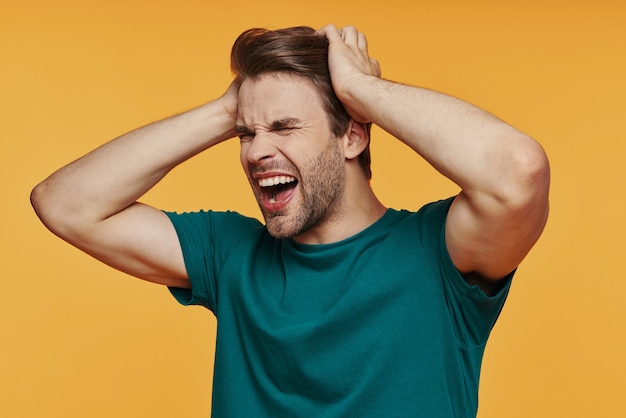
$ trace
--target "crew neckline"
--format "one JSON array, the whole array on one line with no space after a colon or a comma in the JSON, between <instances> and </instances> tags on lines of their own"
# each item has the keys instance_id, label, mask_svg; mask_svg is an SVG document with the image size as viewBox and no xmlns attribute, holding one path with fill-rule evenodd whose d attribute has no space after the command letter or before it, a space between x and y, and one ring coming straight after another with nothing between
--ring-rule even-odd
<instances>
[{"instance_id":1,"label":"crew neckline","mask_svg":"<svg viewBox=\"0 0 626 418\"><path fill-rule=\"evenodd\" d=\"M291 238L287 238L286 241L290 243L290 245L301 251L309 252L320 251L343 246L357 240L362 236L376 229L385 227L393 221L394 217L399 211L392 208L387 208L381 217L380 217L374 222L362 230L348 237L338 241L330 243L318 244L312 244L300 243Z\"/></svg>"}]
</instances>

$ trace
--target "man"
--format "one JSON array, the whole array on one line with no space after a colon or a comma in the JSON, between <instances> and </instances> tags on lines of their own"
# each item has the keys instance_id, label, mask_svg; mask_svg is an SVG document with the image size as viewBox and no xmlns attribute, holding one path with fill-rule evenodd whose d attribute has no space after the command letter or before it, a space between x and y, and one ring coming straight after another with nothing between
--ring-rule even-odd
<instances>
[{"instance_id":1,"label":"man","mask_svg":"<svg viewBox=\"0 0 626 418\"><path fill-rule=\"evenodd\" d=\"M339 30L330 24L316 32L306 27L276 31L250 30L240 36L233 47L232 64L236 78L224 95L196 109L125 134L54 173L34 189L31 200L40 218L54 233L107 264L138 277L168 286L182 304L202 304L214 312L218 320L213 402L213 416L261 417L471 417L476 416L479 373L485 343L505 300L514 271L539 237L547 220L549 171L546 155L533 139L472 105L443 94L381 79L378 63L368 56L366 38L352 26ZM266 225L233 212L165 213L136 201L176 165L234 135L241 140L241 162L263 215ZM388 209L377 199L369 184L369 124L373 122L411 147L436 169L461 187L456 197L432 203L415 212Z\"/></svg>"}]
</instances>

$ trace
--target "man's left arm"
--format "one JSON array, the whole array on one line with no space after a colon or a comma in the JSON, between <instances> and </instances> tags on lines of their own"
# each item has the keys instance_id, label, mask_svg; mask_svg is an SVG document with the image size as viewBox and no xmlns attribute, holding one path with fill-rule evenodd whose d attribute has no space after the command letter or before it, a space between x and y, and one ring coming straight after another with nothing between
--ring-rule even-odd
<instances>
[{"instance_id":1,"label":"man's left arm","mask_svg":"<svg viewBox=\"0 0 626 418\"><path fill-rule=\"evenodd\" d=\"M543 148L532 138L477 107L456 98L427 89L404 85L381 79L378 63L368 56L366 38L352 26L338 30L332 25L319 30L329 39L329 66L335 92L354 119L360 122L373 122L415 150L437 170L460 186L461 191L452 204L446 221L446 245L454 264L470 283L479 285L489 294L498 288L498 280L506 276L517 267L540 236L548 217L549 164Z\"/></svg>"}]
</instances>

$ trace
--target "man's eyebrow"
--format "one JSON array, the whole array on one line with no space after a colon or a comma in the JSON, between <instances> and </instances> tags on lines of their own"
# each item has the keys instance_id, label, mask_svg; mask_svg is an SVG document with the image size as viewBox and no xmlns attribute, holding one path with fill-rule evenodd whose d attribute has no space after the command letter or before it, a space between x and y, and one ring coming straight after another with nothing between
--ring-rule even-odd
<instances>
[{"instance_id":1,"label":"man's eyebrow","mask_svg":"<svg viewBox=\"0 0 626 418\"><path fill-rule=\"evenodd\" d=\"M293 117L286 117L280 119L273 122L272 121L271 128L272 130L276 130L281 129L287 127L293 127L301 125L302 121L298 119Z\"/></svg>"},{"instance_id":2,"label":"man's eyebrow","mask_svg":"<svg viewBox=\"0 0 626 418\"><path fill-rule=\"evenodd\" d=\"M282 129L286 127L296 127L302 124L302 122L300 119L292 117L286 117L273 121L270 125L270 130L277 130ZM235 124L234 128L235 134L255 134L254 130L244 125L239 124Z\"/></svg>"},{"instance_id":3,"label":"man's eyebrow","mask_svg":"<svg viewBox=\"0 0 626 418\"><path fill-rule=\"evenodd\" d=\"M243 125L236 124L234 127L234 132L237 134L254 134L254 131L251 129Z\"/></svg>"}]
</instances>

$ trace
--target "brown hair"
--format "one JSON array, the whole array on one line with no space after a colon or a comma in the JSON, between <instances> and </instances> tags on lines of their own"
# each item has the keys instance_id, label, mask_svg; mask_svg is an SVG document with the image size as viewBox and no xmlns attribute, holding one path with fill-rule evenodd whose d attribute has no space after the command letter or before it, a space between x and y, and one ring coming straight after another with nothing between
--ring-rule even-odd
<instances>
[{"instance_id":1,"label":"brown hair","mask_svg":"<svg viewBox=\"0 0 626 418\"><path fill-rule=\"evenodd\" d=\"M271 72L280 72L307 77L318 90L328 115L330 129L334 136L339 136L345 133L351 118L333 90L328 67L328 41L324 36L316 34L313 28L302 26L275 30L256 28L245 31L236 39L231 52L231 68L236 77L243 79ZM369 143L366 148L358 157L359 164L368 178L371 178L370 157ZM369 135L370 124L366 126Z\"/></svg>"}]
</instances>

